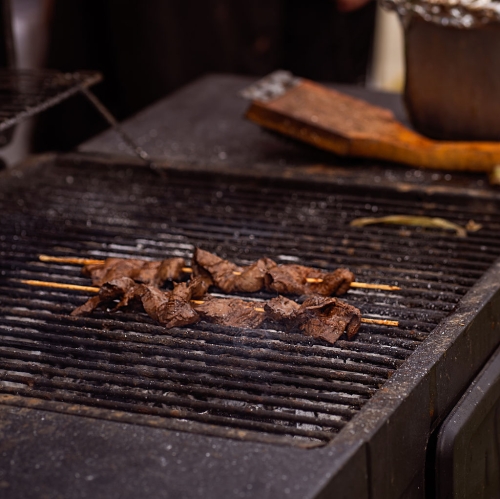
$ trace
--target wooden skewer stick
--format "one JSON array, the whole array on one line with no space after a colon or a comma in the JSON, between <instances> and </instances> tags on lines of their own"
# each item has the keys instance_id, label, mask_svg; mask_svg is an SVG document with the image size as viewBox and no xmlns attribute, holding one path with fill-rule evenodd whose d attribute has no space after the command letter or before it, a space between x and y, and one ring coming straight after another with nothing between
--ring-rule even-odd
<instances>
[{"instance_id":1,"label":"wooden skewer stick","mask_svg":"<svg viewBox=\"0 0 500 499\"><path fill-rule=\"evenodd\" d=\"M69 284L54 282L34 280L20 280L21 283L34 286L46 287L56 289L62 289L86 292L98 293L100 289L99 287L95 287ZM369 324L373 324L399 327L399 321L377 319L361 318L361 322ZM193 303L200 305L204 303L204 301L196 300L192 300ZM260 307L255 307L255 310L259 312L264 312L265 310Z\"/></svg>"},{"instance_id":2,"label":"wooden skewer stick","mask_svg":"<svg viewBox=\"0 0 500 499\"><path fill-rule=\"evenodd\" d=\"M40 255L39 260L43 262L64 263L78 265L93 265L104 264L106 260L91 259L72 257L60 257L45 255ZM389 291L400 290L401 288L397 286L381 284L374 284L358 282L352 282L350 286L353 288L368 289L373 289ZM324 280L320 278L306 278L307 283L320 283ZM183 266L182 271L186 273L192 273L192 268ZM241 275L241 272L234 271L234 275Z\"/></svg>"},{"instance_id":3,"label":"wooden skewer stick","mask_svg":"<svg viewBox=\"0 0 500 499\"><path fill-rule=\"evenodd\" d=\"M99 287L85 286L54 282L34 280L20 280L21 283L26 284L32 286L38 286L59 289L71 290L78 291L94 293L98 293L100 289Z\"/></svg>"}]
</instances>

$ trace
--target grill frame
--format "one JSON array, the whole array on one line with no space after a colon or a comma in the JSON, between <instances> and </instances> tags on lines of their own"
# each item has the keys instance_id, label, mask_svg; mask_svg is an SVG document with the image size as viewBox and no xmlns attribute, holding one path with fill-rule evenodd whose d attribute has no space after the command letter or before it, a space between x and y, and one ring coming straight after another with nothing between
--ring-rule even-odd
<instances>
[{"instance_id":1,"label":"grill frame","mask_svg":"<svg viewBox=\"0 0 500 499\"><path fill-rule=\"evenodd\" d=\"M136 450L142 448L146 455L152 454L131 434L131 428L143 435L154 435L153 448L159 448L168 441L172 447L166 459L179 473L174 484L189 478L189 464L210 468L210 459L205 459L199 452L214 444L218 450L219 476L216 487L212 487L208 476L203 486L214 497L222 496L231 490L240 490L243 497L326 497L334 492L349 497L368 497L368 488L372 497L399 497L411 483L423 483L425 448L430 435L447 413L499 343L500 320L495 310L500 309L500 264L498 260L461 300L458 309L441 323L432 334L365 406L362 412L353 419L327 447L305 451L297 448L284 448L266 443L243 442L193 435L186 442L185 434L145 427L139 430L135 427L108 422L98 425L114 449L121 438ZM91 419L73 417L43 410L38 402L21 398L3 397L0 402L9 404L0 407L0 418L7 426L21 423L25 431L57 433L57 426L73 427L78 424L93 433ZM49 156L32 159L17 171L19 176L33 168L43 168L45 163L59 159L84 165L88 158L83 155ZM299 184L307 174L307 180L342 185L343 179L319 174L315 177L297 167L293 175ZM271 473L285 473L293 490L288 493L275 481L267 482ZM190 448L181 466L172 454L179 450L181 444ZM482 191L477 196L485 200L499 201L499 193ZM241 466L241 460L235 465L231 462L235 455L251 455L250 463ZM114 456L123 464L123 470L132 469L133 460L124 456ZM157 463L150 469L144 469L144 476L161 483L153 477L161 465ZM278 179L291 175L285 169L274 169L271 175ZM441 189L440 197L462 195L460 191ZM193 166L172 165L168 167L188 172L197 171ZM412 186L414 193L429 194L427 187ZM69 445L58 437L54 452ZM77 441L82 447L81 452L88 453L82 433ZM240 177L244 172L225 169L223 173ZM262 174L246 171L244 175L254 179ZM13 437L8 437L0 449L5 451ZM118 159L110 157L101 159L103 165ZM253 483L256 488L245 490L244 484ZM383 460L381 458L390 449L394 452ZM127 160L126 164L138 165L137 161ZM111 472L113 463L103 465ZM263 451L267 457L260 462ZM251 483L245 473L255 480ZM24 407L17 411L12 406ZM27 461L34 459L26 454Z\"/></svg>"}]
</instances>

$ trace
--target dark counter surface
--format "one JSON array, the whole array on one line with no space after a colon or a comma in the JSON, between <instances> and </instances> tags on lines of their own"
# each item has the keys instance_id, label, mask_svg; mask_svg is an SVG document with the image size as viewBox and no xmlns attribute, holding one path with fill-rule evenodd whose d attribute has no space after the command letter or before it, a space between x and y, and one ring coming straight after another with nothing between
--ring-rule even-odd
<instances>
[{"instance_id":1,"label":"dark counter surface","mask_svg":"<svg viewBox=\"0 0 500 499\"><path fill-rule=\"evenodd\" d=\"M333 154L317 150L310 146L279 137L263 130L242 117L249 103L238 95L239 91L254 82L255 78L227 75L207 75L144 110L123 123L123 128L153 157L171 164L189 164L201 169L270 174L274 170L278 171L289 170L290 175L317 175L340 178L361 183L391 185L395 183L440 190L444 185L449 193L450 188L491 191L485 174L450 173L446 171L420 170L384 162L337 157ZM392 109L396 117L408 125L402 100L400 95L373 91L361 87L336 85L336 89L378 105ZM80 146L79 151L93 153L132 154L127 146L113 130L108 130Z\"/></svg>"}]
</instances>

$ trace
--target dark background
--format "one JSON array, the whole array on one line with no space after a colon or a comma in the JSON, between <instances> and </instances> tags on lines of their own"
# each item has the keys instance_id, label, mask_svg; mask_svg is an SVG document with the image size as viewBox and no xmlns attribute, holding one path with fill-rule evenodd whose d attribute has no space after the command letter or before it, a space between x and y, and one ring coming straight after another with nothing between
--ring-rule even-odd
<instances>
[{"instance_id":1,"label":"dark background","mask_svg":"<svg viewBox=\"0 0 500 499\"><path fill-rule=\"evenodd\" d=\"M53 0L49 15L50 31L46 66L66 71L95 68L103 73L105 81L95 88L96 94L120 120L125 118L205 73L222 72L261 76L279 68L289 69L295 74L317 80L361 84L365 81L373 38L375 7L374 2L353 13L340 13L332 0ZM44 114L39 120L35 135L35 150L68 150L105 128L105 123L82 97L78 97Z\"/></svg>"}]
</instances>

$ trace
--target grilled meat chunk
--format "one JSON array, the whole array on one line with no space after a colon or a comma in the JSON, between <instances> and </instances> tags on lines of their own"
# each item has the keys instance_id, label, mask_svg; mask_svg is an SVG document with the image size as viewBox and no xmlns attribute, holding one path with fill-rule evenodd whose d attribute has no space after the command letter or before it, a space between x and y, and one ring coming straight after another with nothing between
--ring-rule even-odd
<instances>
[{"instance_id":1,"label":"grilled meat chunk","mask_svg":"<svg viewBox=\"0 0 500 499\"><path fill-rule=\"evenodd\" d=\"M127 277L121 277L121 278L112 280L112 281L104 283L101 287L98 294L90 299L82 305L71 312L71 316L81 316L88 315L94 311L99 305L111 302L117 299L122 300L127 294L131 301L133 297L131 291L138 286L133 280Z\"/></svg>"},{"instance_id":2,"label":"grilled meat chunk","mask_svg":"<svg viewBox=\"0 0 500 499\"><path fill-rule=\"evenodd\" d=\"M268 269L277 266L273 260L266 258L261 258L249 266L242 267L221 258L216 255L196 247L194 252L192 262L193 276L197 276L201 277L208 287L214 285L226 293L241 292L255 292L264 288L264 280Z\"/></svg>"},{"instance_id":3,"label":"grilled meat chunk","mask_svg":"<svg viewBox=\"0 0 500 499\"><path fill-rule=\"evenodd\" d=\"M258 309L258 304L251 302L235 298L223 298L207 297L202 303L193 305L195 309L203 320L220 325L227 326L253 328L259 328L265 320L266 316L262 309Z\"/></svg>"},{"instance_id":4,"label":"grilled meat chunk","mask_svg":"<svg viewBox=\"0 0 500 499\"><path fill-rule=\"evenodd\" d=\"M172 258L159 261L147 261L138 259L108 258L101 264L93 264L85 265L82 270L83 275L91 277L92 283L96 286L102 286L103 284L122 277L127 277L141 283L160 287L168 280L177 280L182 276L185 265L184 259L180 258Z\"/></svg>"},{"instance_id":5,"label":"grilled meat chunk","mask_svg":"<svg viewBox=\"0 0 500 499\"><path fill-rule=\"evenodd\" d=\"M324 297L316 295L310 297L300 305L282 296L278 296L265 304L266 315L270 321L289 327L293 330L297 330L309 336L325 340L332 344L346 331L349 340L358 332L361 322L361 315L360 310L336 298Z\"/></svg>"},{"instance_id":6,"label":"grilled meat chunk","mask_svg":"<svg viewBox=\"0 0 500 499\"><path fill-rule=\"evenodd\" d=\"M97 296L91 298L84 304L73 311L71 315L75 316L88 315L101 304L111 302L116 299L120 300L114 309L143 310L154 320L168 328L187 325L198 322L200 318L191 305L191 299L199 294L200 284L198 279L192 280L189 284L185 283L177 284L172 291L163 291L153 286L135 283L132 279L124 277L104 284Z\"/></svg>"}]
</instances>

